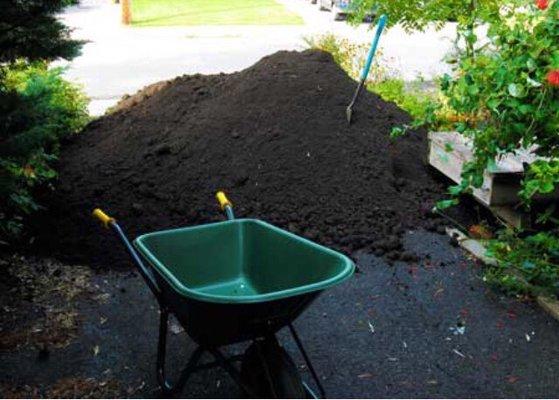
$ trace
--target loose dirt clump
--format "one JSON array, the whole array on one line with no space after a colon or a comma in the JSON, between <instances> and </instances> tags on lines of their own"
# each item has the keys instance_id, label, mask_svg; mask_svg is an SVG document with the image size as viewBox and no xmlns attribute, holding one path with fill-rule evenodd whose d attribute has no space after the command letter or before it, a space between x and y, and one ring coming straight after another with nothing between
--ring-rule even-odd
<instances>
[{"instance_id":1,"label":"loose dirt clump","mask_svg":"<svg viewBox=\"0 0 559 400\"><path fill-rule=\"evenodd\" d=\"M101 207L121 221L131 236L160 229L199 224L224 219L213 198L216 190L225 189L235 206L237 216L261 218L312 240L348 253L362 248L393 259L409 259L414 257L402 252L401 234L406 230L421 228L437 229L441 221L432 218L429 212L446 187L431 176L424 161L427 148L425 132L417 131L403 139L392 142L388 136L392 126L409 122L409 116L392 103L385 102L372 93L364 92L354 112L354 123L349 127L345 118L345 109L356 85L335 63L329 54L316 51L280 52L265 58L246 70L231 74L182 76L170 81L153 85L126 99L110 114L93 122L65 147L61 160L58 190L50 208L51 220L43 221L43 243L63 257L110 267L128 262L128 257L113 236L102 231L90 217L92 208Z\"/></svg>"}]
</instances>

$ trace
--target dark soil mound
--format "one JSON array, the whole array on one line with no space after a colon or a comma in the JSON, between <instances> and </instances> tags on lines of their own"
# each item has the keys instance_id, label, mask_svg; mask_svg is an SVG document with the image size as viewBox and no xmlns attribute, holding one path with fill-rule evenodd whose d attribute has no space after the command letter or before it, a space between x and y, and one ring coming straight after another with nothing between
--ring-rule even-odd
<instances>
[{"instance_id":1,"label":"dark soil mound","mask_svg":"<svg viewBox=\"0 0 559 400\"><path fill-rule=\"evenodd\" d=\"M51 209L56 217L55 228L48 231L51 247L59 250L60 255L107 266L120 264L129 259L113 235L101 230L90 217L91 209L100 206L120 220L132 238L143 232L220 220L224 218L213 197L217 190L224 189L234 203L237 216L260 218L321 243L348 252L363 248L393 259L409 259L412 255L402 254L400 236L404 230L437 226L438 222L430 218L429 211L444 191L444 185L431 178L424 161L427 146L424 132L416 132L391 144L389 133L393 125L408 122L408 114L370 93L364 93L354 112L354 123L349 127L345 118L345 108L356 85L333 61L328 54L315 51L298 52L280 52L265 58L250 68L230 75L185 76L151 86L122 101L113 113L93 122L65 148L61 162L58 196Z\"/></svg>"}]
</instances>

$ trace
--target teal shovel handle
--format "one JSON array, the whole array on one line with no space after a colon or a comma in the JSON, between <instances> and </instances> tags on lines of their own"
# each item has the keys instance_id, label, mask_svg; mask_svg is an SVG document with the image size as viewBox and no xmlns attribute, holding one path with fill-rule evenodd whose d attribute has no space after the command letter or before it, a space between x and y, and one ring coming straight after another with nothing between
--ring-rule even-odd
<instances>
[{"instance_id":1,"label":"teal shovel handle","mask_svg":"<svg viewBox=\"0 0 559 400\"><path fill-rule=\"evenodd\" d=\"M386 24L387 20L387 17L384 13L380 18L378 24L376 32L372 42L371 47L368 53L365 66L364 67L361 74L361 81L365 81L367 77L377 49L381 34Z\"/></svg>"}]
</instances>

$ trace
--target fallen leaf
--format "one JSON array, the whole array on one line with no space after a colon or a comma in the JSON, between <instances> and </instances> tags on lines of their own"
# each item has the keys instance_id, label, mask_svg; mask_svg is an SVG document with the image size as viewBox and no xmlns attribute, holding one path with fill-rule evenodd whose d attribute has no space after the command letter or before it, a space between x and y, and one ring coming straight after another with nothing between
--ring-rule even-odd
<instances>
[{"instance_id":1,"label":"fallen leaf","mask_svg":"<svg viewBox=\"0 0 559 400\"><path fill-rule=\"evenodd\" d=\"M487 240L492 238L493 236L492 232L486 227L482 225L472 225L468 230L469 234L475 239L483 239Z\"/></svg>"},{"instance_id":2,"label":"fallen leaf","mask_svg":"<svg viewBox=\"0 0 559 400\"><path fill-rule=\"evenodd\" d=\"M453 349L453 352L463 358L467 357L462 353L456 349Z\"/></svg>"},{"instance_id":3,"label":"fallen leaf","mask_svg":"<svg viewBox=\"0 0 559 400\"><path fill-rule=\"evenodd\" d=\"M375 333L375 329L373 325L370 321L368 321L368 325L371 332L372 333L374 334Z\"/></svg>"},{"instance_id":4,"label":"fallen leaf","mask_svg":"<svg viewBox=\"0 0 559 400\"><path fill-rule=\"evenodd\" d=\"M94 297L95 300L99 301L99 302L104 304L107 303L110 297L110 294L108 293L102 293L104 294L100 294Z\"/></svg>"}]
</instances>

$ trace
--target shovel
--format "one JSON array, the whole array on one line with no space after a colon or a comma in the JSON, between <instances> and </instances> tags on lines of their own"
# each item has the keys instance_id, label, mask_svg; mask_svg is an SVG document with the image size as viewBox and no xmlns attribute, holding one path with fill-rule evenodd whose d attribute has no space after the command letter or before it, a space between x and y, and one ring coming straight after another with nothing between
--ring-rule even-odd
<instances>
[{"instance_id":1,"label":"shovel","mask_svg":"<svg viewBox=\"0 0 559 400\"><path fill-rule=\"evenodd\" d=\"M383 14L380 18L375 35L371 44L371 47L368 53L365 65L361 73L359 84L348 107L346 109L346 117L349 125L351 124L352 118L353 108L363 88L369 72L378 44L380 37L385 26L387 21L387 16Z\"/></svg>"}]
</instances>

